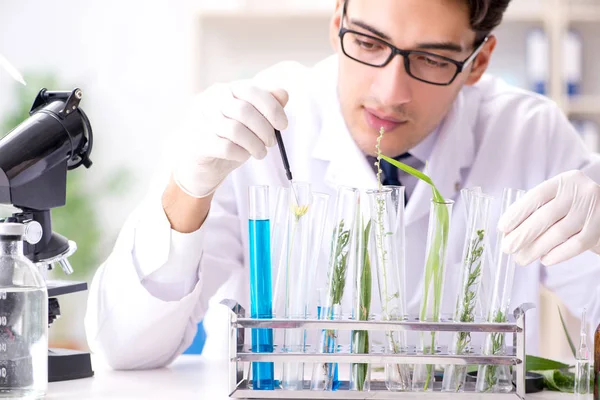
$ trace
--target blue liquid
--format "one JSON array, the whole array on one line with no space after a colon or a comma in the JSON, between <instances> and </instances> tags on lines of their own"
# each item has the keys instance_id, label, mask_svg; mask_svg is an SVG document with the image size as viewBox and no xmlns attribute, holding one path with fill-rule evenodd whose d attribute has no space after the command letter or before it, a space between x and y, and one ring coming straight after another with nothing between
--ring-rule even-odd
<instances>
[{"instance_id":1,"label":"blue liquid","mask_svg":"<svg viewBox=\"0 0 600 400\"><path fill-rule=\"evenodd\" d=\"M249 220L250 281L250 298L251 318L272 319L272 293L270 235L270 220ZM256 362L252 363L253 383L253 390L274 390L274 364L270 362ZM273 334L272 329L252 329L252 352L267 353L273 353Z\"/></svg>"}]
</instances>

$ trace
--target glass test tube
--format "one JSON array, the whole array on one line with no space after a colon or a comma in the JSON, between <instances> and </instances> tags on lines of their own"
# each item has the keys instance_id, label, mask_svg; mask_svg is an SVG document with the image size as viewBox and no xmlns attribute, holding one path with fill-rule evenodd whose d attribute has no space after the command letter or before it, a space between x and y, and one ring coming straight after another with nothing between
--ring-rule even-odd
<instances>
[{"instance_id":1,"label":"glass test tube","mask_svg":"<svg viewBox=\"0 0 600 400\"><path fill-rule=\"evenodd\" d=\"M494 265L492 248L489 242L489 235L484 236L484 245L486 249L484 262L489 268L483 268L483 272L480 281L479 295L477 298L477 308L476 319L485 320L487 319L487 310L489 309L489 305L492 288L492 270ZM468 224L468 213L470 201L472 194L482 194L482 189L478 186L470 188L462 189L461 192L461 198L464 204L465 210L465 224ZM493 204L493 197L490 197Z\"/></svg>"},{"instance_id":2,"label":"glass test tube","mask_svg":"<svg viewBox=\"0 0 600 400\"><path fill-rule=\"evenodd\" d=\"M284 245L285 253L281 259L280 271L285 275L285 288L284 317L288 319L302 319L306 318L307 300L308 269L310 238L310 218L312 210L312 200L310 183L292 183L296 196L290 196L288 211L288 239ZM303 363L291 362L283 364L282 388L288 390L303 390L304 372ZM284 334L284 342L283 351L288 352L305 352L305 337L304 329L285 329Z\"/></svg>"},{"instance_id":3,"label":"glass test tube","mask_svg":"<svg viewBox=\"0 0 600 400\"><path fill-rule=\"evenodd\" d=\"M423 283L423 294L419 318L423 321L439 322L444 283L447 248L450 226L450 219L454 202L450 200L439 202L431 200L426 251L426 262ZM432 390L434 378L434 365L416 364L414 368L412 384L413 391L423 391ZM437 346L436 332L421 332L420 341L417 351L424 354L435 354Z\"/></svg>"},{"instance_id":4,"label":"glass test tube","mask_svg":"<svg viewBox=\"0 0 600 400\"><path fill-rule=\"evenodd\" d=\"M584 308L582 312L580 334L580 341L576 359L575 372L574 392L577 398L582 399L587 398L591 391L590 392L591 369L589 348L587 340L586 309Z\"/></svg>"},{"instance_id":5,"label":"glass test tube","mask_svg":"<svg viewBox=\"0 0 600 400\"><path fill-rule=\"evenodd\" d=\"M251 318L266 319L272 318L272 294L270 232L269 207L269 188L265 186L249 186L249 247L250 281L250 298ZM252 367L253 382L252 386L254 390L274 390L274 366L272 362L253 362ZM272 329L261 328L252 330L252 351L259 353L273 353L273 334Z\"/></svg>"},{"instance_id":6,"label":"glass test tube","mask_svg":"<svg viewBox=\"0 0 600 400\"><path fill-rule=\"evenodd\" d=\"M327 280L327 293L320 315L320 319L342 319L342 301L346 284L346 278L349 265L349 257L353 244L360 191L356 188L340 187L337 192L336 205L333 217L333 227L330 238L331 242L331 248ZM313 367L311 390L337 390L338 383L335 378L336 363L316 363ZM337 330L322 330L318 351L322 353L332 353L337 351Z\"/></svg>"},{"instance_id":7,"label":"glass test tube","mask_svg":"<svg viewBox=\"0 0 600 400\"><path fill-rule=\"evenodd\" d=\"M480 285L485 263L485 255L487 251L486 240L488 233L488 225L491 201L491 197L480 193L473 192L469 193L468 209L468 219L462 257L462 267L455 310L453 318L455 322L475 322L476 308ZM442 386L442 391L453 392L463 392L466 379L467 365L447 365L445 371ZM461 355L466 354L470 351L470 332L454 332L449 350L451 354Z\"/></svg>"},{"instance_id":8,"label":"glass test tube","mask_svg":"<svg viewBox=\"0 0 600 400\"><path fill-rule=\"evenodd\" d=\"M398 321L406 318L405 300L405 242L404 219L404 187L394 186L387 186L380 190L373 190L366 192L369 198L371 229L371 263L375 268L377 274L379 294L382 312L382 319L386 321ZM402 364L385 364L386 387L392 391L405 391L410 389L410 366ZM390 354L398 354L406 351L406 331L385 331L385 353Z\"/></svg>"},{"instance_id":9,"label":"glass test tube","mask_svg":"<svg viewBox=\"0 0 600 400\"><path fill-rule=\"evenodd\" d=\"M310 244L309 273L308 272L309 281L307 287L307 297L308 301L307 308L307 317L312 317L319 318L317 308L318 298L315 294L317 289L316 280L320 257L323 246L323 237L327 221L327 213L330 196L323 193L313 192L312 197L312 208L310 222L310 229L311 233Z\"/></svg>"},{"instance_id":10,"label":"glass test tube","mask_svg":"<svg viewBox=\"0 0 600 400\"><path fill-rule=\"evenodd\" d=\"M370 317L372 277L372 265L370 261L368 248L371 223L363 221L362 217L359 214L355 234L355 246L352 251L351 264L353 272L353 280L352 320L367 321ZM365 363L355 363L350 365L350 390L357 391L368 391L370 387L370 365ZM352 330L351 335L351 352L355 354L368 354L370 346L369 331Z\"/></svg>"},{"instance_id":11,"label":"glass test tube","mask_svg":"<svg viewBox=\"0 0 600 400\"><path fill-rule=\"evenodd\" d=\"M495 250L496 254L494 258L496 265L494 273L494 286L490 303L490 307L487 318L488 322L506 322L509 310L514 280L515 263L512 255L506 254L502 251L502 243L503 235L498 233ZM507 393L513 390L512 378L509 366L503 365L480 365L478 369L476 388L478 392L491 392ZM504 355L506 348L505 333L492 333L487 335L483 349L483 355ZM525 191L505 188L502 197L501 216L505 213L510 206L521 198Z\"/></svg>"},{"instance_id":12,"label":"glass test tube","mask_svg":"<svg viewBox=\"0 0 600 400\"><path fill-rule=\"evenodd\" d=\"M319 292L317 284L319 265L322 252L324 253L323 236L327 220L327 213L329 202L329 195L323 193L313 192L312 197L312 203L310 215L310 228L311 234L310 241L309 264L308 281L306 287L306 297L307 301L306 318L312 318L319 319ZM308 330L306 333L306 343L315 343L314 330Z\"/></svg>"},{"instance_id":13,"label":"glass test tube","mask_svg":"<svg viewBox=\"0 0 600 400\"><path fill-rule=\"evenodd\" d=\"M280 268L282 263L282 258L285 254L286 249L284 245L288 239L288 224L289 220L288 215L290 199L290 189L286 187L278 187L277 191L275 208L271 228L271 243L272 265L277 268L277 275L273 295L273 317L279 318L284 316L285 288L285 271ZM281 343L280 337L274 343Z\"/></svg>"}]
</instances>

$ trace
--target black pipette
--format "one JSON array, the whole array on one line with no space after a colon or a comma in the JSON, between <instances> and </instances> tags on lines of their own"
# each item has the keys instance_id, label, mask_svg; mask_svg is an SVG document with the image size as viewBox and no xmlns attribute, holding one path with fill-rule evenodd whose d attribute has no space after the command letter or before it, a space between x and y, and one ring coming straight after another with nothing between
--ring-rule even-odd
<instances>
[{"instance_id":1,"label":"black pipette","mask_svg":"<svg viewBox=\"0 0 600 400\"><path fill-rule=\"evenodd\" d=\"M298 198L295 191L293 184L292 172L291 171L284 144L279 130L275 129L274 131L276 139L280 152L285 171L287 179L291 182L290 183L296 202L298 206Z\"/></svg>"}]
</instances>

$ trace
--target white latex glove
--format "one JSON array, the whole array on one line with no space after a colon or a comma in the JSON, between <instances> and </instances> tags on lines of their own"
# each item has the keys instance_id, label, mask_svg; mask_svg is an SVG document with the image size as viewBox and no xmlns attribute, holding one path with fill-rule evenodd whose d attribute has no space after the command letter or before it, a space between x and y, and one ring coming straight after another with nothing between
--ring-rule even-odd
<instances>
[{"instance_id":1,"label":"white latex glove","mask_svg":"<svg viewBox=\"0 0 600 400\"><path fill-rule=\"evenodd\" d=\"M283 108L288 100L288 93L280 88L272 92L253 86L249 81L238 81L231 84L217 84L210 87L194 99L191 109L187 116L183 130L182 141L177 143L179 155L173 173L174 180L183 191L194 197L201 198L212 194L231 171L237 168L250 158L263 159L267 153L267 148L276 145L274 129L283 130L287 128L288 121Z\"/></svg>"},{"instance_id":2,"label":"white latex glove","mask_svg":"<svg viewBox=\"0 0 600 400\"><path fill-rule=\"evenodd\" d=\"M500 219L498 225L499 230L506 234L502 243L502 248L505 253L515 255L515 261L521 265L526 265L540 258L542 263L547 266L568 260L589 249L600 254L600 186L580 171L569 171L546 181L531 190L518 201L512 205Z\"/></svg>"}]
</instances>

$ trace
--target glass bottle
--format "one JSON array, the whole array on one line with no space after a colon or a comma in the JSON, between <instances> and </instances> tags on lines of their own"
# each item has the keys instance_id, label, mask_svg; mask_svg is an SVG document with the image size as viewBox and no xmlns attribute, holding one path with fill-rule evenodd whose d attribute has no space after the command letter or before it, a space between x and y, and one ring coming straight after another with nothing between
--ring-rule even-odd
<instances>
[{"instance_id":1,"label":"glass bottle","mask_svg":"<svg viewBox=\"0 0 600 400\"><path fill-rule=\"evenodd\" d=\"M423 295L419 317L420 321L439 322L444 283L447 248L450 226L450 219L454 203L451 199L443 202L434 200L431 201L426 252L426 261L423 284ZM416 364L414 368L412 386L413 391L423 391L432 390L434 379L434 365ZM435 354L437 347L436 332L421 332L420 341L417 351L423 354Z\"/></svg>"},{"instance_id":2,"label":"glass bottle","mask_svg":"<svg viewBox=\"0 0 600 400\"><path fill-rule=\"evenodd\" d=\"M0 225L0 398L21 398L34 399L43 398L47 390L48 374L48 295L45 281L40 271L23 255L23 242L26 228L24 224L2 221Z\"/></svg>"},{"instance_id":3,"label":"glass bottle","mask_svg":"<svg viewBox=\"0 0 600 400\"><path fill-rule=\"evenodd\" d=\"M459 285L455 311L453 320L457 322L475 322L476 309L481 279L483 275L488 229L488 225L491 197L480 193L472 192L468 197L468 219L463 250L461 276L459 280ZM467 372L467 365L448 365L445 369L442 386L442 391L455 392L463 391ZM449 347L450 354L461 355L467 354L470 350L470 343L471 339L470 332L455 332Z\"/></svg>"}]
</instances>

